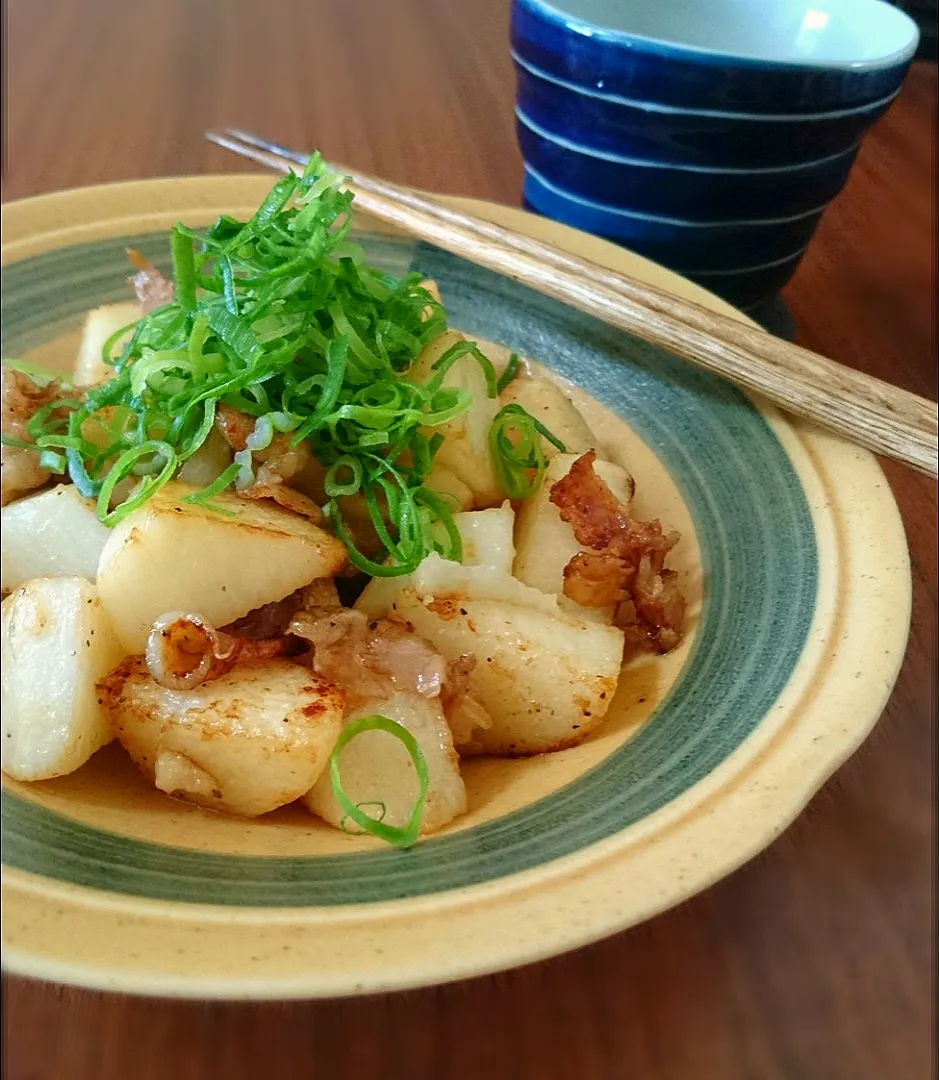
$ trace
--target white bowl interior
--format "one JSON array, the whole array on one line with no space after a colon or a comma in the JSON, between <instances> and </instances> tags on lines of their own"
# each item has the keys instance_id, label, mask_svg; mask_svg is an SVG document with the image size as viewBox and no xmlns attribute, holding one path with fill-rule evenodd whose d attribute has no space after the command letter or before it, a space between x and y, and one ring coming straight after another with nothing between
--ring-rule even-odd
<instances>
[{"instance_id":1,"label":"white bowl interior","mask_svg":"<svg viewBox=\"0 0 939 1080\"><path fill-rule=\"evenodd\" d=\"M553 0L550 4L535 0L536 4L600 29L666 45L766 62L855 68L876 67L897 63L913 54L919 36L915 23L899 9L881 0L664 0Z\"/></svg>"}]
</instances>

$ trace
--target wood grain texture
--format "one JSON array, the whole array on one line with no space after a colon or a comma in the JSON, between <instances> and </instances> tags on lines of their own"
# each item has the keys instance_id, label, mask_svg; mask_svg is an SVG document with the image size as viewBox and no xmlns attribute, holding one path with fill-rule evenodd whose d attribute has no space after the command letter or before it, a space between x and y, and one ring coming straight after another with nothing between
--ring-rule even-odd
<instances>
[{"instance_id":1,"label":"wood grain texture","mask_svg":"<svg viewBox=\"0 0 939 1080\"><path fill-rule=\"evenodd\" d=\"M4 987L4 1052L7 1080L255 1080L651 1080L925 1080L930 1074L937 559L935 482L888 464L909 535L915 584L912 636L900 680L875 734L771 849L731 877L671 913L601 944L535 967L437 990L355 1002L265 1006L147 1002L9 980ZM232 124L259 131L290 145L319 145L330 158L411 186L518 203L522 173L514 143L506 0L265 0L161 0L160 5L101 0L9 0L7 5L4 199L106 180L240 168L238 161L201 140L204 129ZM846 191L829 211L787 295L802 344L927 397L936 398L934 167L937 69L915 66L897 103L868 138Z\"/></svg>"}]
</instances>

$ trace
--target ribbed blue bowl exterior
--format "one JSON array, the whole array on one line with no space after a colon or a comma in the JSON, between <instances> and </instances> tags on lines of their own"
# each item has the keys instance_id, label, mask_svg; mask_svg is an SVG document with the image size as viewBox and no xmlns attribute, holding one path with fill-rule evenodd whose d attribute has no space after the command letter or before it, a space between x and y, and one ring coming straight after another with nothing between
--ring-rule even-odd
<instances>
[{"instance_id":1,"label":"ribbed blue bowl exterior","mask_svg":"<svg viewBox=\"0 0 939 1080\"><path fill-rule=\"evenodd\" d=\"M668 163L706 166L718 163L742 168L793 165L835 155L855 147L864 133L886 110L892 98L856 109L811 116L787 116L775 117L701 109L694 111L587 93L571 85L550 79L532 68L516 64L518 107L538 125L573 137L589 148Z\"/></svg>"},{"instance_id":2,"label":"ribbed blue bowl exterior","mask_svg":"<svg viewBox=\"0 0 939 1080\"><path fill-rule=\"evenodd\" d=\"M692 169L648 160L615 160L574 146L534 130L526 120L518 118L518 138L523 158L533 169L554 184L573 195L640 213L702 221L746 220L787 217L821 209L842 189L855 157L854 149L823 161L769 171Z\"/></svg>"},{"instance_id":3,"label":"ribbed blue bowl exterior","mask_svg":"<svg viewBox=\"0 0 939 1080\"><path fill-rule=\"evenodd\" d=\"M517 134L525 165L524 204L534 211L621 244L699 282L740 307L751 307L771 299L793 274L826 206L843 189L863 135L891 104L910 62L857 70L786 65L694 52L586 29L536 0L513 0L511 40L517 75Z\"/></svg>"},{"instance_id":4,"label":"ribbed blue bowl exterior","mask_svg":"<svg viewBox=\"0 0 939 1080\"><path fill-rule=\"evenodd\" d=\"M699 271L718 270L723 271L761 265L789 257L805 249L813 235L821 216L821 211L777 221L759 222L705 222L665 219L630 213L572 197L557 189L538 174L526 167L523 193L531 207L541 214L590 233L601 236L642 254L683 274Z\"/></svg>"}]
</instances>

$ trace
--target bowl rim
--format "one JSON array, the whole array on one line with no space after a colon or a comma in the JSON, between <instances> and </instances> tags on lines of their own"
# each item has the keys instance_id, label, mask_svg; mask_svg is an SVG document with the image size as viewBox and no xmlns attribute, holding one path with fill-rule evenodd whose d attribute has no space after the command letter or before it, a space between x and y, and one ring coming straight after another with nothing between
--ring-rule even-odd
<instances>
[{"instance_id":1,"label":"bowl rim","mask_svg":"<svg viewBox=\"0 0 939 1080\"><path fill-rule=\"evenodd\" d=\"M920 31L915 21L900 8L883 0L856 0L856 7L880 11L908 29L909 39L905 45L887 54L870 60L840 61L792 57L779 60L687 44L603 26L569 13L548 0L513 0L516 4L527 7L565 30L612 45L633 49L640 47L664 57L698 61L704 64L729 63L735 67L761 69L769 68L789 72L814 72L823 71L842 72L860 76L886 71L912 60L919 43Z\"/></svg>"},{"instance_id":2,"label":"bowl rim","mask_svg":"<svg viewBox=\"0 0 939 1080\"><path fill-rule=\"evenodd\" d=\"M830 544L830 611L824 612L824 640L789 696L792 715L763 722L722 765L692 789L636 826L541 867L486 884L408 900L319 909L231 909L151 901L56 882L4 866L3 968L12 973L128 993L208 998L272 999L334 997L437 984L532 962L605 937L673 906L723 877L771 843L869 733L887 700L904 654L909 625L911 581L903 524L886 480L873 456L805 424L785 421L774 408L754 402L783 443ZM3 206L4 262L94 239L132 234L187 214L242 210L269 188L270 175L231 175L117 183L40 196ZM613 268L621 268L712 308L748 320L705 290L607 242L514 208L449 197L447 202L552 242ZM272 975L258 971L250 952L270 937L291 941L298 952ZM145 939L164 965L159 972L132 951ZM879 627L876 641L860 632L871 622ZM14 909L29 916L13 929Z\"/></svg>"},{"instance_id":3,"label":"bowl rim","mask_svg":"<svg viewBox=\"0 0 939 1080\"><path fill-rule=\"evenodd\" d=\"M570 81L535 64L512 46L510 53L513 63L534 78L544 80L574 94L636 109L666 115L690 115L714 119L739 120L754 122L787 123L821 122L840 119L886 108L900 94L901 86L880 99L846 108L804 113L768 113L690 107L630 97L602 90L596 87Z\"/></svg>"}]
</instances>

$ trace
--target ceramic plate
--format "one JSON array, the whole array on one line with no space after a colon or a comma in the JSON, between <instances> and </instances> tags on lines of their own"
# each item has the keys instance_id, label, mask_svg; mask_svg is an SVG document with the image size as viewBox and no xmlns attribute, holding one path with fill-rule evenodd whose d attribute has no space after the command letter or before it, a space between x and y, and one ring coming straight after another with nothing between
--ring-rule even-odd
<instances>
[{"instance_id":1,"label":"ceramic plate","mask_svg":"<svg viewBox=\"0 0 939 1080\"><path fill-rule=\"evenodd\" d=\"M117 747L106 748L74 776L29 786L3 780L3 964L12 972L126 992L212 997L275 998L344 995L437 983L541 959L638 923L716 881L771 842L869 732L882 710L902 657L909 620L910 578L904 533L886 480L871 456L780 415L712 377L510 281L361 219L361 239L373 260L391 270L415 268L437 280L456 327L535 358L579 387L589 417L637 478L639 508L683 532L679 564L691 601L691 632L678 653L630 666L607 721L582 747L534 759L473 761L465 766L471 811L445 832L404 853L328 828L294 806L252 822L223 818L167 799L148 786ZM178 219L203 225L223 211L249 215L271 182L268 177L225 177L131 183L62 193L4 207L3 353L70 364L85 310L126 296L126 245L167 262L166 229ZM514 209L454 202L718 309L728 310L708 293L623 250Z\"/></svg>"}]
</instances>

